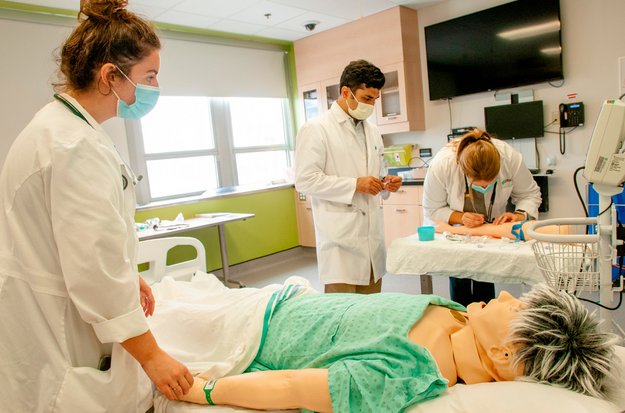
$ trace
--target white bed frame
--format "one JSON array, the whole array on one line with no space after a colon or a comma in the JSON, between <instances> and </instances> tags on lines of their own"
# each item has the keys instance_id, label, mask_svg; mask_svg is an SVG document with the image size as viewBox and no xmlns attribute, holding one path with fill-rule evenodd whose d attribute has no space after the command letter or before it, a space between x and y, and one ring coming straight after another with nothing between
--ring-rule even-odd
<instances>
[{"instance_id":1,"label":"white bed frame","mask_svg":"<svg viewBox=\"0 0 625 413\"><path fill-rule=\"evenodd\" d=\"M150 266L147 270L140 272L140 275L150 284L160 281L164 276L169 276L177 280L190 281L197 270L206 271L205 247L198 239L191 237L169 237L146 240L139 242L137 261L138 265L146 263ZM197 256L193 259L178 263L169 265L167 263L168 252L172 249L179 246L189 246L194 248Z\"/></svg>"},{"instance_id":2,"label":"white bed frame","mask_svg":"<svg viewBox=\"0 0 625 413\"><path fill-rule=\"evenodd\" d=\"M617 413L625 411L625 402L620 406L569 391L540 384L517 382L492 382L469 386L461 385L454 386L443 396L414 405L408 409L407 413L524 413L530 411L534 413L605 413ZM191 280L197 270L206 271L205 248L199 240L189 237L172 237L147 240L139 243L138 264L149 263L149 269L140 273L151 285L165 276L170 276L178 280ZM256 413L260 411L227 406L204 406L167 400L160 392L155 391L154 405L156 413ZM190 246L196 249L197 255L194 259L167 266L167 253L176 246ZM619 346L617 353L625 365L625 348ZM266 411L265 413L297 412L289 409L289 411Z\"/></svg>"}]
</instances>

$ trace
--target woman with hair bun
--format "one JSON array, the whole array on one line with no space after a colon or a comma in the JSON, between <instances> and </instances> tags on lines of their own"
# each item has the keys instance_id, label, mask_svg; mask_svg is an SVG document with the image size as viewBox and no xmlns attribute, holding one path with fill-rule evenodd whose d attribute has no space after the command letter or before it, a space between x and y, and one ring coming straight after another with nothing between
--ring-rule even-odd
<instances>
[{"instance_id":1,"label":"woman with hair bun","mask_svg":"<svg viewBox=\"0 0 625 413\"><path fill-rule=\"evenodd\" d=\"M497 225L509 222L537 219L541 198L540 190L523 161L521 154L503 141L491 138L484 130L474 129L458 140L453 141L436 154L430 165L424 184L423 206L425 219L473 228L489 223ZM451 299L467 306L471 302L487 301L495 297L494 284L450 277L450 287ZM506 210L509 200L515 206L513 211Z\"/></svg>"},{"instance_id":2,"label":"woman with hair bun","mask_svg":"<svg viewBox=\"0 0 625 413\"><path fill-rule=\"evenodd\" d=\"M77 25L62 46L59 59L60 79L53 100L39 111L15 140L5 160L0 177L0 364L0 398L3 412L144 412L151 407L151 381L170 399L180 399L193 384L193 378L186 367L161 350L149 329L146 318L154 312L154 299L150 287L137 273L136 256L138 242L134 226L135 198L135 177L119 155L100 123L114 117L138 119L153 108L159 96L160 41L152 25L126 10L126 0L82 0ZM122 356L124 351L130 353L136 361Z\"/></svg>"}]
</instances>

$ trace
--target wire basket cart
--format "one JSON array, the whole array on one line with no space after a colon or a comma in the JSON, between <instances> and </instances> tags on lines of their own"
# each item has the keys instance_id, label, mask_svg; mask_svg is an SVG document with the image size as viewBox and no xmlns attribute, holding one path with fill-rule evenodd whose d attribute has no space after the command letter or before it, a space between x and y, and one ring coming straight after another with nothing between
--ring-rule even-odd
<instances>
[{"instance_id":1,"label":"wire basket cart","mask_svg":"<svg viewBox=\"0 0 625 413\"><path fill-rule=\"evenodd\" d=\"M599 242L582 242L568 243L536 241L532 246L538 267L541 271L547 283L555 289L562 290L575 294L585 291L599 291L599 278L600 274L599 263Z\"/></svg>"},{"instance_id":2,"label":"wire basket cart","mask_svg":"<svg viewBox=\"0 0 625 413\"><path fill-rule=\"evenodd\" d=\"M612 280L612 262L615 258L616 246L622 244L616 237L616 231L607 229L598 222L598 218L565 218L538 221L529 226L526 231L529 236L535 240L532 246L537 264L548 284L554 288L578 295L583 292L599 292L600 318L604 321L603 325L607 332L614 328L625 338L625 332L618 324L614 323L611 311L617 308L608 308L613 299L613 292L620 292L624 289L623 276L620 277L619 285L615 287ZM589 225L597 225L597 234L565 234L560 231L565 225L569 230L576 226L584 228ZM556 227L559 231L535 231L540 228L549 226Z\"/></svg>"},{"instance_id":3,"label":"wire basket cart","mask_svg":"<svg viewBox=\"0 0 625 413\"><path fill-rule=\"evenodd\" d=\"M528 235L535 239L532 247L538 267L546 281L553 288L575 294L599 291L600 287L600 237L596 234L570 234L570 230L577 226L583 226L596 224L596 218L567 218L569 219L548 220L536 223L527 229ZM535 232L538 228L547 226L552 227L554 233Z\"/></svg>"}]
</instances>

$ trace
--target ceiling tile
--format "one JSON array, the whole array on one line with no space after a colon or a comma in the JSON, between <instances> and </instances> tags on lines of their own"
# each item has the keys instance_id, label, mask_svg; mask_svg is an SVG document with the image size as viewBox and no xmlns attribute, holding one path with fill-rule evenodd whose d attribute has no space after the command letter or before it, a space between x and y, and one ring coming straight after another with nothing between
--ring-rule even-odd
<instances>
[{"instance_id":1,"label":"ceiling tile","mask_svg":"<svg viewBox=\"0 0 625 413\"><path fill-rule=\"evenodd\" d=\"M207 27L212 30L220 31L239 34L253 35L265 28L263 25L259 25L227 19L223 19Z\"/></svg>"},{"instance_id":2,"label":"ceiling tile","mask_svg":"<svg viewBox=\"0 0 625 413\"><path fill-rule=\"evenodd\" d=\"M277 27L270 27L262 30L255 34L255 35L272 39L277 39L282 40L293 41L297 40L306 36L306 34L284 29Z\"/></svg>"},{"instance_id":3,"label":"ceiling tile","mask_svg":"<svg viewBox=\"0 0 625 413\"><path fill-rule=\"evenodd\" d=\"M206 28L220 20L218 18L188 13L181 12L173 10L169 10L157 16L156 21L164 23L174 24L184 26L202 28Z\"/></svg>"},{"instance_id":4,"label":"ceiling tile","mask_svg":"<svg viewBox=\"0 0 625 413\"><path fill-rule=\"evenodd\" d=\"M147 6L133 2L131 5L129 2L128 9L135 13L139 16L153 21L158 21L157 17L168 9L157 7Z\"/></svg>"},{"instance_id":5,"label":"ceiling tile","mask_svg":"<svg viewBox=\"0 0 625 413\"><path fill-rule=\"evenodd\" d=\"M252 5L237 13L230 16L231 19L246 22L267 26L274 26L305 13L304 10L281 5L265 0ZM271 14L268 18L266 14Z\"/></svg>"},{"instance_id":6,"label":"ceiling tile","mask_svg":"<svg viewBox=\"0 0 625 413\"><path fill-rule=\"evenodd\" d=\"M129 0L129 6L140 5L144 6L160 8L167 9L171 8L181 3L184 0Z\"/></svg>"},{"instance_id":7,"label":"ceiling tile","mask_svg":"<svg viewBox=\"0 0 625 413\"><path fill-rule=\"evenodd\" d=\"M416 9L438 3L442 2L444 0L389 0L394 3L408 7Z\"/></svg>"},{"instance_id":8,"label":"ceiling tile","mask_svg":"<svg viewBox=\"0 0 625 413\"><path fill-rule=\"evenodd\" d=\"M72 10L78 11L80 4L80 0L14 0L20 3L35 5L41 6L50 7L61 9Z\"/></svg>"},{"instance_id":9,"label":"ceiling tile","mask_svg":"<svg viewBox=\"0 0 625 413\"><path fill-rule=\"evenodd\" d=\"M344 24L351 22L346 19L331 16L314 12L307 12L303 14L282 23L277 27L284 29L300 32L308 35L320 32ZM309 31L304 28L305 23L311 21L318 21L319 23L314 31Z\"/></svg>"},{"instance_id":10,"label":"ceiling tile","mask_svg":"<svg viewBox=\"0 0 625 413\"><path fill-rule=\"evenodd\" d=\"M350 20L354 20L395 6L390 0L343 0L339 1L333 0L317 0L313 1L307 0L269 0L273 2L294 7L298 7L310 11L342 18Z\"/></svg>"},{"instance_id":11,"label":"ceiling tile","mask_svg":"<svg viewBox=\"0 0 625 413\"><path fill-rule=\"evenodd\" d=\"M223 18L226 18L251 6L262 1L260 0L189 0L185 0L174 8L178 11L194 14L198 14Z\"/></svg>"}]
</instances>

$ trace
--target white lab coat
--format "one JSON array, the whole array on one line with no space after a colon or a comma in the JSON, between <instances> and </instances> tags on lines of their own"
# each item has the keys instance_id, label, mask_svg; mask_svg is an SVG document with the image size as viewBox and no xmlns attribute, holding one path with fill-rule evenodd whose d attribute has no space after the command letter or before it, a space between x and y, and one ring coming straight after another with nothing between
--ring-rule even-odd
<instances>
[{"instance_id":1,"label":"white lab coat","mask_svg":"<svg viewBox=\"0 0 625 413\"><path fill-rule=\"evenodd\" d=\"M148 325L140 305L136 259L137 240L134 227L135 199L132 176L117 153L111 141L99 124L72 98L65 95L80 111L92 126L72 113L60 102L54 101L40 110L15 141L4 163L0 179L0 388L1 411L9 412L145 412L150 406L151 384L138 363L132 359L116 356L125 350L117 343L148 331ZM113 352L112 369L103 372L97 369L100 356ZM125 191L122 187L122 174L130 181Z\"/></svg>"},{"instance_id":2,"label":"white lab coat","mask_svg":"<svg viewBox=\"0 0 625 413\"><path fill-rule=\"evenodd\" d=\"M423 201L424 217L427 223L433 223L432 219L448 222L453 211L463 211L466 188L464 175L456 160L456 153L455 148L448 144L438 152L431 162L424 182ZM541 195L540 190L522 159L522 155L508 144L498 139L493 139L492 141L500 153L500 169L495 198L492 210L492 219L506 212L507 201L510 199L517 209L524 210L533 218L538 218L538 208L541 202ZM488 207L492 191L485 195L485 202Z\"/></svg>"},{"instance_id":3,"label":"white lab coat","mask_svg":"<svg viewBox=\"0 0 625 413\"><path fill-rule=\"evenodd\" d=\"M385 273L385 250L383 228L383 216L379 195L373 196L355 192L357 178L363 176L380 176L382 169L383 144L381 136L376 127L367 121L363 122L366 138L367 158L358 155L361 151L351 118L335 102L329 111L305 124L300 130L296 140L295 163L295 185L297 190L311 197L315 228L318 263L320 279L324 284L335 283L345 283L355 285L369 285L371 267L376 281Z\"/></svg>"}]
</instances>

